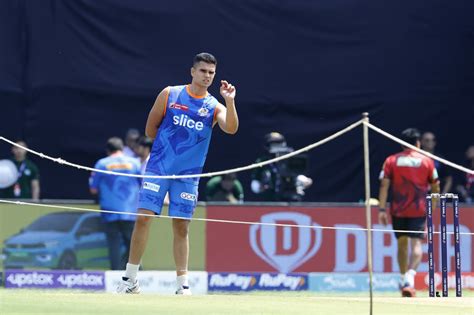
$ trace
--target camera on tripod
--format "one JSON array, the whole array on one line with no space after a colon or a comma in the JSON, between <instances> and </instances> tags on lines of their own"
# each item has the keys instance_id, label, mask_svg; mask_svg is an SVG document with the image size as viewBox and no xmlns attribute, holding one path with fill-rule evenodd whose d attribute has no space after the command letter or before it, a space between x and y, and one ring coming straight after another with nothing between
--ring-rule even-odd
<instances>
[{"instance_id":1,"label":"camera on tripod","mask_svg":"<svg viewBox=\"0 0 474 315\"><path fill-rule=\"evenodd\" d=\"M268 165L264 167L256 178L252 182L252 191L259 193L265 192L270 201L282 201L295 202L303 200L304 190L312 184L312 180L304 175L308 167L308 158L306 154L301 154ZM266 160L284 155L293 152L293 148L287 146L286 140L282 134L275 132L265 135L265 143L264 147L267 153Z\"/></svg>"}]
</instances>

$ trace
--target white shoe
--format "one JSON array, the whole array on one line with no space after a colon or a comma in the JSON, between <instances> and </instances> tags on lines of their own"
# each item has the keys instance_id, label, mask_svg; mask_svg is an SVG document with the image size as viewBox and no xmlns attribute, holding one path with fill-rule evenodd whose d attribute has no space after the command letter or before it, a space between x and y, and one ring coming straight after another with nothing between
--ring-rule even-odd
<instances>
[{"instance_id":1,"label":"white shoe","mask_svg":"<svg viewBox=\"0 0 474 315\"><path fill-rule=\"evenodd\" d=\"M129 279L125 277L122 277L122 279L119 284L116 290L117 293L124 294L138 294L141 292L138 280L136 280L133 282Z\"/></svg>"},{"instance_id":2,"label":"white shoe","mask_svg":"<svg viewBox=\"0 0 474 315\"><path fill-rule=\"evenodd\" d=\"M177 295L192 295L192 293L189 287L187 286L181 286L181 287L177 289L176 294Z\"/></svg>"},{"instance_id":3,"label":"white shoe","mask_svg":"<svg viewBox=\"0 0 474 315\"><path fill-rule=\"evenodd\" d=\"M414 288L415 283L415 279L416 271L412 269L409 269L405 275L405 281L408 285L410 288Z\"/></svg>"}]
</instances>

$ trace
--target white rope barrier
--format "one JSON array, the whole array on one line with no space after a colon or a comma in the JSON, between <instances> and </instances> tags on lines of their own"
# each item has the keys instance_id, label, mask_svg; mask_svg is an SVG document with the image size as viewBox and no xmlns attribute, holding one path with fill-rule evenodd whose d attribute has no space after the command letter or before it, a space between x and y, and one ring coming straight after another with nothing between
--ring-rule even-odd
<instances>
[{"instance_id":1,"label":"white rope barrier","mask_svg":"<svg viewBox=\"0 0 474 315\"><path fill-rule=\"evenodd\" d=\"M10 140L0 136L0 139L12 145L25 150L30 153L57 163L88 171L113 175L130 177L145 178L179 179L182 178L194 178L209 177L239 172L256 168L287 159L302 153L313 149L338 137L346 133L362 124L362 119L345 128L317 142L287 154L265 161L241 167L221 171L199 174L177 175L169 175L161 176L147 175L127 174L116 172L97 169L69 162L61 158L55 158L22 146Z\"/></svg>"},{"instance_id":2,"label":"white rope barrier","mask_svg":"<svg viewBox=\"0 0 474 315\"><path fill-rule=\"evenodd\" d=\"M0 136L0 139L12 145L23 149L30 153L57 163L89 171L103 173L112 175L145 178L169 178L173 179L182 178L187 178L208 177L243 171L252 169L287 159L302 153L313 149L342 135L363 124L382 135L390 139L425 155L433 159L457 169L470 174L474 174L473 171L420 149L396 137L365 121L360 120L333 134L319 141L300 149L278 157L258 163L236 168L220 171L201 174L183 175L150 176L145 175L125 174L117 172L96 169L66 161L61 158L55 158L22 146L10 140ZM18 201L0 200L0 203L19 205L54 208L58 209L117 214L124 214L149 217L171 219L183 219L178 217L141 213L91 209L83 208L34 203ZM254 222L199 218L192 218L191 221L199 221L238 224L286 227L337 230L368 231L368 228L316 226ZM371 231L378 232L420 233L420 231L411 231L387 229L371 229ZM474 235L474 233L468 232L461 232L462 235ZM441 234L438 230L435 234ZM448 232L448 234L453 234L453 232Z\"/></svg>"},{"instance_id":3,"label":"white rope barrier","mask_svg":"<svg viewBox=\"0 0 474 315\"><path fill-rule=\"evenodd\" d=\"M345 128L319 141L295 151L283 155L275 158L241 167L220 171L199 174L177 175L165 175L161 176L129 174L97 169L69 162L59 157L55 158L20 145L0 135L0 140L22 149L41 158L50 160L56 163L84 170L112 175L121 176L141 178L157 178L168 179L191 178L209 177L245 171L260 167L287 159L302 153L309 151L338 137L348 132L362 124L367 125L370 129L402 145L410 148L444 164L466 173L473 174L474 176L474 171L418 148L386 132L370 123L360 120Z\"/></svg>"},{"instance_id":4,"label":"white rope barrier","mask_svg":"<svg viewBox=\"0 0 474 315\"><path fill-rule=\"evenodd\" d=\"M114 214L118 214L148 217L170 219L184 219L180 217L132 212L126 212L107 210L92 209L57 205L35 203L18 201L2 200L0 198L0 203L40 207L67 210L90 212ZM331 230L367 231L367 228L323 226L288 224L272 223L268 223L253 221L238 221L218 219L200 218L186 218L186 220L193 221L198 221L218 223L224 223L237 224L281 227L304 228L314 229ZM371 231L376 232L389 232L412 233L417 233L415 234L423 233L423 231L404 230L384 229L376 229L372 228ZM460 232L461 235L474 235L474 232ZM440 231L435 231L434 234L440 234ZM447 234L455 234L451 231L448 231Z\"/></svg>"},{"instance_id":5,"label":"white rope barrier","mask_svg":"<svg viewBox=\"0 0 474 315\"><path fill-rule=\"evenodd\" d=\"M444 164L464 172L474 175L474 171L460 165L454 163L442 158L421 149L398 138L367 122L363 122L363 124L367 125L369 128L382 135L400 144L416 151L427 156Z\"/></svg>"}]
</instances>

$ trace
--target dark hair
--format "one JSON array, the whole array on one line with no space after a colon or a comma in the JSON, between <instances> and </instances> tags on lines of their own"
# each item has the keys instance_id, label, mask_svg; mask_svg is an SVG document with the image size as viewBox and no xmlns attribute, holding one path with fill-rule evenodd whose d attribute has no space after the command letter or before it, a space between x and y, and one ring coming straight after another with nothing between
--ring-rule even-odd
<instances>
[{"instance_id":1,"label":"dark hair","mask_svg":"<svg viewBox=\"0 0 474 315\"><path fill-rule=\"evenodd\" d=\"M138 141L138 144L141 146L147 147L151 149L153 145L153 139L150 138L146 136L141 136Z\"/></svg>"},{"instance_id":2,"label":"dark hair","mask_svg":"<svg viewBox=\"0 0 474 315\"><path fill-rule=\"evenodd\" d=\"M109 138L107 141L106 147L108 152L113 153L117 151L123 150L124 146L122 139L118 137L111 137L113 138Z\"/></svg>"},{"instance_id":3,"label":"dark hair","mask_svg":"<svg viewBox=\"0 0 474 315\"><path fill-rule=\"evenodd\" d=\"M125 139L131 138L132 139L138 139L140 136L140 132L138 130L134 128L131 128L127 130L126 134Z\"/></svg>"},{"instance_id":4,"label":"dark hair","mask_svg":"<svg viewBox=\"0 0 474 315\"><path fill-rule=\"evenodd\" d=\"M420 140L420 131L415 128L407 128L409 129L405 129L401 134L401 139L410 144L415 145L418 143L416 142Z\"/></svg>"},{"instance_id":5,"label":"dark hair","mask_svg":"<svg viewBox=\"0 0 474 315\"><path fill-rule=\"evenodd\" d=\"M217 61L215 57L209 53L203 52L198 54L194 57L193 64L193 66L200 62L203 62L211 64L217 65Z\"/></svg>"}]
</instances>

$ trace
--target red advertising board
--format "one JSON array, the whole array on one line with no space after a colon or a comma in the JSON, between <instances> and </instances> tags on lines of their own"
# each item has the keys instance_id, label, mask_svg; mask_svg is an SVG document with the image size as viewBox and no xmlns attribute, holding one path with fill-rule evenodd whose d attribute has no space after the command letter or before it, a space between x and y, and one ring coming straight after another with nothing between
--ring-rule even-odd
<instances>
[{"instance_id":1,"label":"red advertising board","mask_svg":"<svg viewBox=\"0 0 474 315\"><path fill-rule=\"evenodd\" d=\"M361 229L365 228L365 210L363 206L329 206L319 207L297 206L207 206L207 215L209 219L216 219L251 222L260 222L268 225L246 224L234 224L214 222L207 222L206 270L211 272L359 272L367 270L367 232ZM373 231L373 264L375 272L397 272L398 268L396 251L397 245L393 233L389 231L377 232ZM462 234L461 239L462 272L473 272L473 236L468 234ZM474 209L461 206L461 233L474 232ZM454 270L454 247L452 235L448 235L448 247L450 265L448 270ZM372 211L372 229L391 229L391 226L379 225L377 221L377 211L374 207ZM427 247L425 242L423 246L424 256L418 271L427 271ZM314 228L273 226L273 223L311 226ZM439 231L439 216L436 210L434 219L435 231ZM435 263L438 269L440 259L439 250L435 250ZM439 248L438 236L435 236L435 249ZM452 214L449 210L448 224L452 223ZM448 231L452 231L452 225L448 225Z\"/></svg>"}]
</instances>

